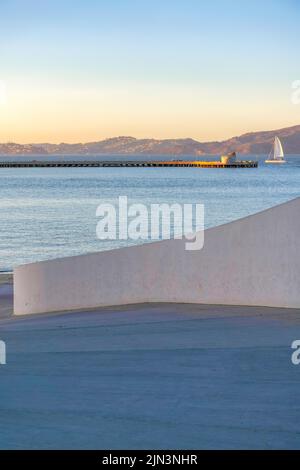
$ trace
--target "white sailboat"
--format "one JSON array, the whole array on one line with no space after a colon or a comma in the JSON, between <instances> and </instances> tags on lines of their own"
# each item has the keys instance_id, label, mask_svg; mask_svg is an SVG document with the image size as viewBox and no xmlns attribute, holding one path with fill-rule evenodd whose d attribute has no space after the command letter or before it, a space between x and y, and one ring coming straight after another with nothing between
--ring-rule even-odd
<instances>
[{"instance_id":1,"label":"white sailboat","mask_svg":"<svg viewBox=\"0 0 300 470\"><path fill-rule=\"evenodd\" d=\"M284 154L282 144L279 138L276 135L274 142L273 151L271 151L271 152L268 159L264 161L266 162L264 163L285 163L286 161L284 158Z\"/></svg>"}]
</instances>

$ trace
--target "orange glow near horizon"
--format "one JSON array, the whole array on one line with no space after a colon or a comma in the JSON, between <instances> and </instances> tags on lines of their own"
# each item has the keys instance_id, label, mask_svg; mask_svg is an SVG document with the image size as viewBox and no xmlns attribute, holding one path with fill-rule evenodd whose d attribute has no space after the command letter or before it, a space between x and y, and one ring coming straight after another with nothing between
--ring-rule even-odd
<instances>
[{"instance_id":1,"label":"orange glow near horizon","mask_svg":"<svg viewBox=\"0 0 300 470\"><path fill-rule=\"evenodd\" d=\"M139 138L185 138L190 137L200 141L222 140L247 132L277 129L298 124L300 120L300 107L294 106L284 97L280 98L274 103L270 97L252 96L247 97L241 102L235 97L234 92L212 96L210 90L204 91L196 87L187 89L179 87L145 87L134 85L123 87L102 87L98 89L79 89L32 87L25 88L7 83L7 96L0 104L0 142L36 143L51 142L55 143L64 142L70 143L95 141L123 135ZM243 114L243 108L247 109L247 113Z\"/></svg>"}]
</instances>

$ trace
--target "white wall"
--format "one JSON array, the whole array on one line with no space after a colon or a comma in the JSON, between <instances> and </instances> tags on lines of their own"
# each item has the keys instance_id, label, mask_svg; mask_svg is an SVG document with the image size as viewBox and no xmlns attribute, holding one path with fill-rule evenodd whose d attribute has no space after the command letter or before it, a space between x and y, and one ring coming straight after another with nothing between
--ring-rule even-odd
<instances>
[{"instance_id":1,"label":"white wall","mask_svg":"<svg viewBox=\"0 0 300 470\"><path fill-rule=\"evenodd\" d=\"M14 274L14 313L17 315L103 306L147 302L169 302L248 305L300 308L300 197L292 201L231 223L205 231L204 249L197 251L185 251L185 240L170 240L115 250L30 264L16 268Z\"/></svg>"}]
</instances>

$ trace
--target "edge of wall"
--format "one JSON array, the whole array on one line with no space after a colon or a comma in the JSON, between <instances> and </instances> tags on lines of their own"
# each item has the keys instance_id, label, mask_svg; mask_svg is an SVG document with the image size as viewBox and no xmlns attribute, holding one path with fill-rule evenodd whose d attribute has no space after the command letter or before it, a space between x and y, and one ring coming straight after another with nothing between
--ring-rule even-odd
<instances>
[{"instance_id":1,"label":"edge of wall","mask_svg":"<svg viewBox=\"0 0 300 470\"><path fill-rule=\"evenodd\" d=\"M34 263L17 267L14 271L14 315L21 315L108 306L150 302L169 302L260 306L300 308L300 291L299 287L300 271L300 197L293 200L226 224L205 230L204 235L204 248L199 251L185 251L185 240L168 240L95 253Z\"/></svg>"}]
</instances>

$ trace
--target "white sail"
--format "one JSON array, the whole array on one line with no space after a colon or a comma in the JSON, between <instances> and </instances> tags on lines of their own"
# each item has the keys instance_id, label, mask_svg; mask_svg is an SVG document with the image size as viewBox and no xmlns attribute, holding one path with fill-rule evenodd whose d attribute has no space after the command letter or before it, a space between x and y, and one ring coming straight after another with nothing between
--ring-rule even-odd
<instances>
[{"instance_id":1,"label":"white sail","mask_svg":"<svg viewBox=\"0 0 300 470\"><path fill-rule=\"evenodd\" d=\"M280 139L276 136L274 140L274 143L273 152L271 151L267 160L265 160L265 163L275 163L279 164L287 162L286 161L284 158L284 153L282 145Z\"/></svg>"},{"instance_id":2,"label":"white sail","mask_svg":"<svg viewBox=\"0 0 300 470\"><path fill-rule=\"evenodd\" d=\"M282 146L280 139L276 136L275 138L274 145L274 160L280 160L284 159L284 154Z\"/></svg>"}]
</instances>

